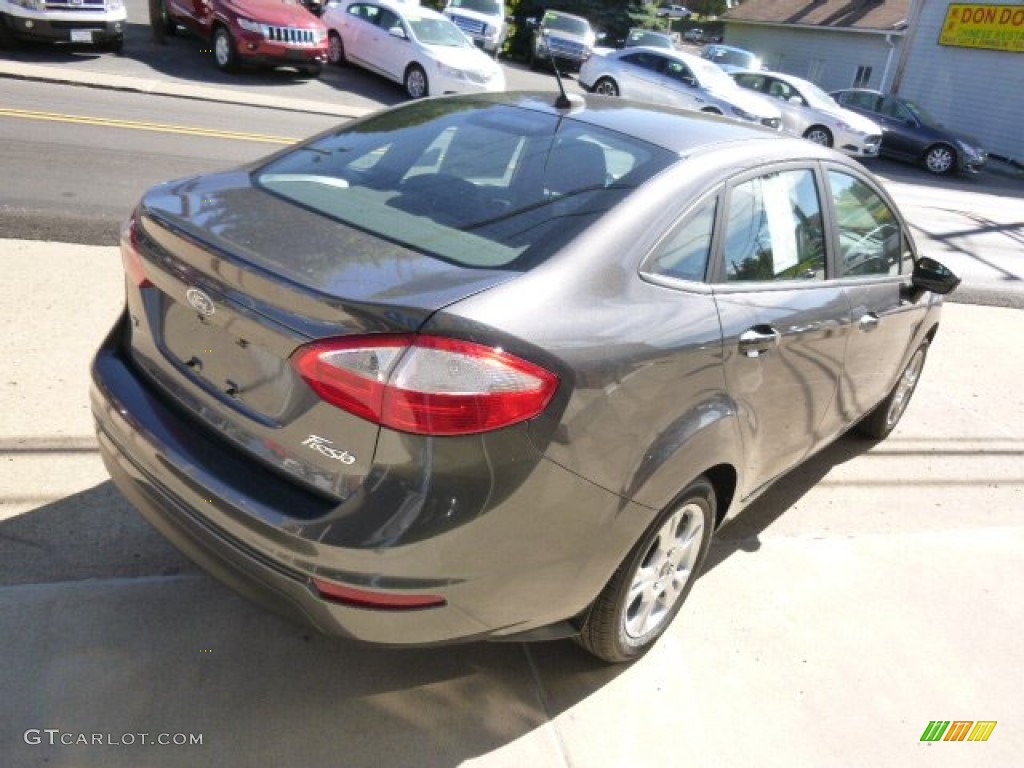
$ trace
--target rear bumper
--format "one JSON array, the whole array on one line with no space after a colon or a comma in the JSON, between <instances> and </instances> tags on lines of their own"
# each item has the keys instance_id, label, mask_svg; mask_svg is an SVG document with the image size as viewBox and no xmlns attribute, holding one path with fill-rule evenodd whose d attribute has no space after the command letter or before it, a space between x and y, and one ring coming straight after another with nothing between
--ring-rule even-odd
<instances>
[{"instance_id":1,"label":"rear bumper","mask_svg":"<svg viewBox=\"0 0 1024 768\"><path fill-rule=\"evenodd\" d=\"M589 605L654 514L649 509L625 502L542 458L515 491L457 527L439 530L438 535L393 546L379 542L372 549L334 540L327 521L343 516L334 500L321 497L272 472L264 470L212 435L197 435L198 426L152 390L121 352L122 321L100 349L93 364L91 400L102 458L116 485L142 515L176 546L209 573L256 602L328 634L388 645L422 645L524 634L571 618ZM363 590L399 595L439 594L447 602L442 606L403 611L368 608L324 599L312 584L314 576ZM398 517L402 510L372 509L384 522ZM360 507L371 506L377 488L363 489Z\"/></svg>"}]
</instances>

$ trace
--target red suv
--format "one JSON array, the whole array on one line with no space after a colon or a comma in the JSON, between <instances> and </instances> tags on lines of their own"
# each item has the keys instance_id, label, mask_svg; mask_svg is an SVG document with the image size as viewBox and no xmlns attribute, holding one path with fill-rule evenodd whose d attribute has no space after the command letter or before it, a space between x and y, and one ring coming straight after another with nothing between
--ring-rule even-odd
<instances>
[{"instance_id":1,"label":"red suv","mask_svg":"<svg viewBox=\"0 0 1024 768\"><path fill-rule=\"evenodd\" d=\"M218 68L232 72L242 64L274 66L292 66L314 77L318 75L327 59L327 31L325 25L296 0L153 0L150 7L155 11L152 21L156 35L175 34L179 24L195 32L210 43Z\"/></svg>"}]
</instances>

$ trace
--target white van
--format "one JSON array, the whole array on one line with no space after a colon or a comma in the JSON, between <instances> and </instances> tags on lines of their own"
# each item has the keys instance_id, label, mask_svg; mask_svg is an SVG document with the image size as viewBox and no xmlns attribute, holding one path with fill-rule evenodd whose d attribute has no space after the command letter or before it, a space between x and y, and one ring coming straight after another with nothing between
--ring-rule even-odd
<instances>
[{"instance_id":1,"label":"white van","mask_svg":"<svg viewBox=\"0 0 1024 768\"><path fill-rule=\"evenodd\" d=\"M0 43L13 39L91 44L102 45L119 52L123 47L127 21L124 0L0 0Z\"/></svg>"}]
</instances>

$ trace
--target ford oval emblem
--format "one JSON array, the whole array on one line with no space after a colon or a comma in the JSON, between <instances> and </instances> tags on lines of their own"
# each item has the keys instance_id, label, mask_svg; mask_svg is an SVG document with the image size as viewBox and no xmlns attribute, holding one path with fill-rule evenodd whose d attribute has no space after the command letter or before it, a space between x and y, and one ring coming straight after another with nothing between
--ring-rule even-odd
<instances>
[{"instance_id":1,"label":"ford oval emblem","mask_svg":"<svg viewBox=\"0 0 1024 768\"><path fill-rule=\"evenodd\" d=\"M186 298L188 302L198 313L204 317L209 317L213 315L215 311L215 305L211 297L201 290L193 287L186 290Z\"/></svg>"}]
</instances>

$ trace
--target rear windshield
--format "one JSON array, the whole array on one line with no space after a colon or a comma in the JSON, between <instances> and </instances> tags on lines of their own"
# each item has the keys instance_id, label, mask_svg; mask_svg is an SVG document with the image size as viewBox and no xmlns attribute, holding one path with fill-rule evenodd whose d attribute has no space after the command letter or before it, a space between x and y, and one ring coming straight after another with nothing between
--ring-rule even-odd
<instances>
[{"instance_id":1,"label":"rear windshield","mask_svg":"<svg viewBox=\"0 0 1024 768\"><path fill-rule=\"evenodd\" d=\"M678 157L665 150L630 137L557 115L466 99L443 99L418 102L350 124L337 133L303 144L254 171L254 182L264 189L375 236L464 267L528 270L574 238L637 187Z\"/></svg>"}]
</instances>

